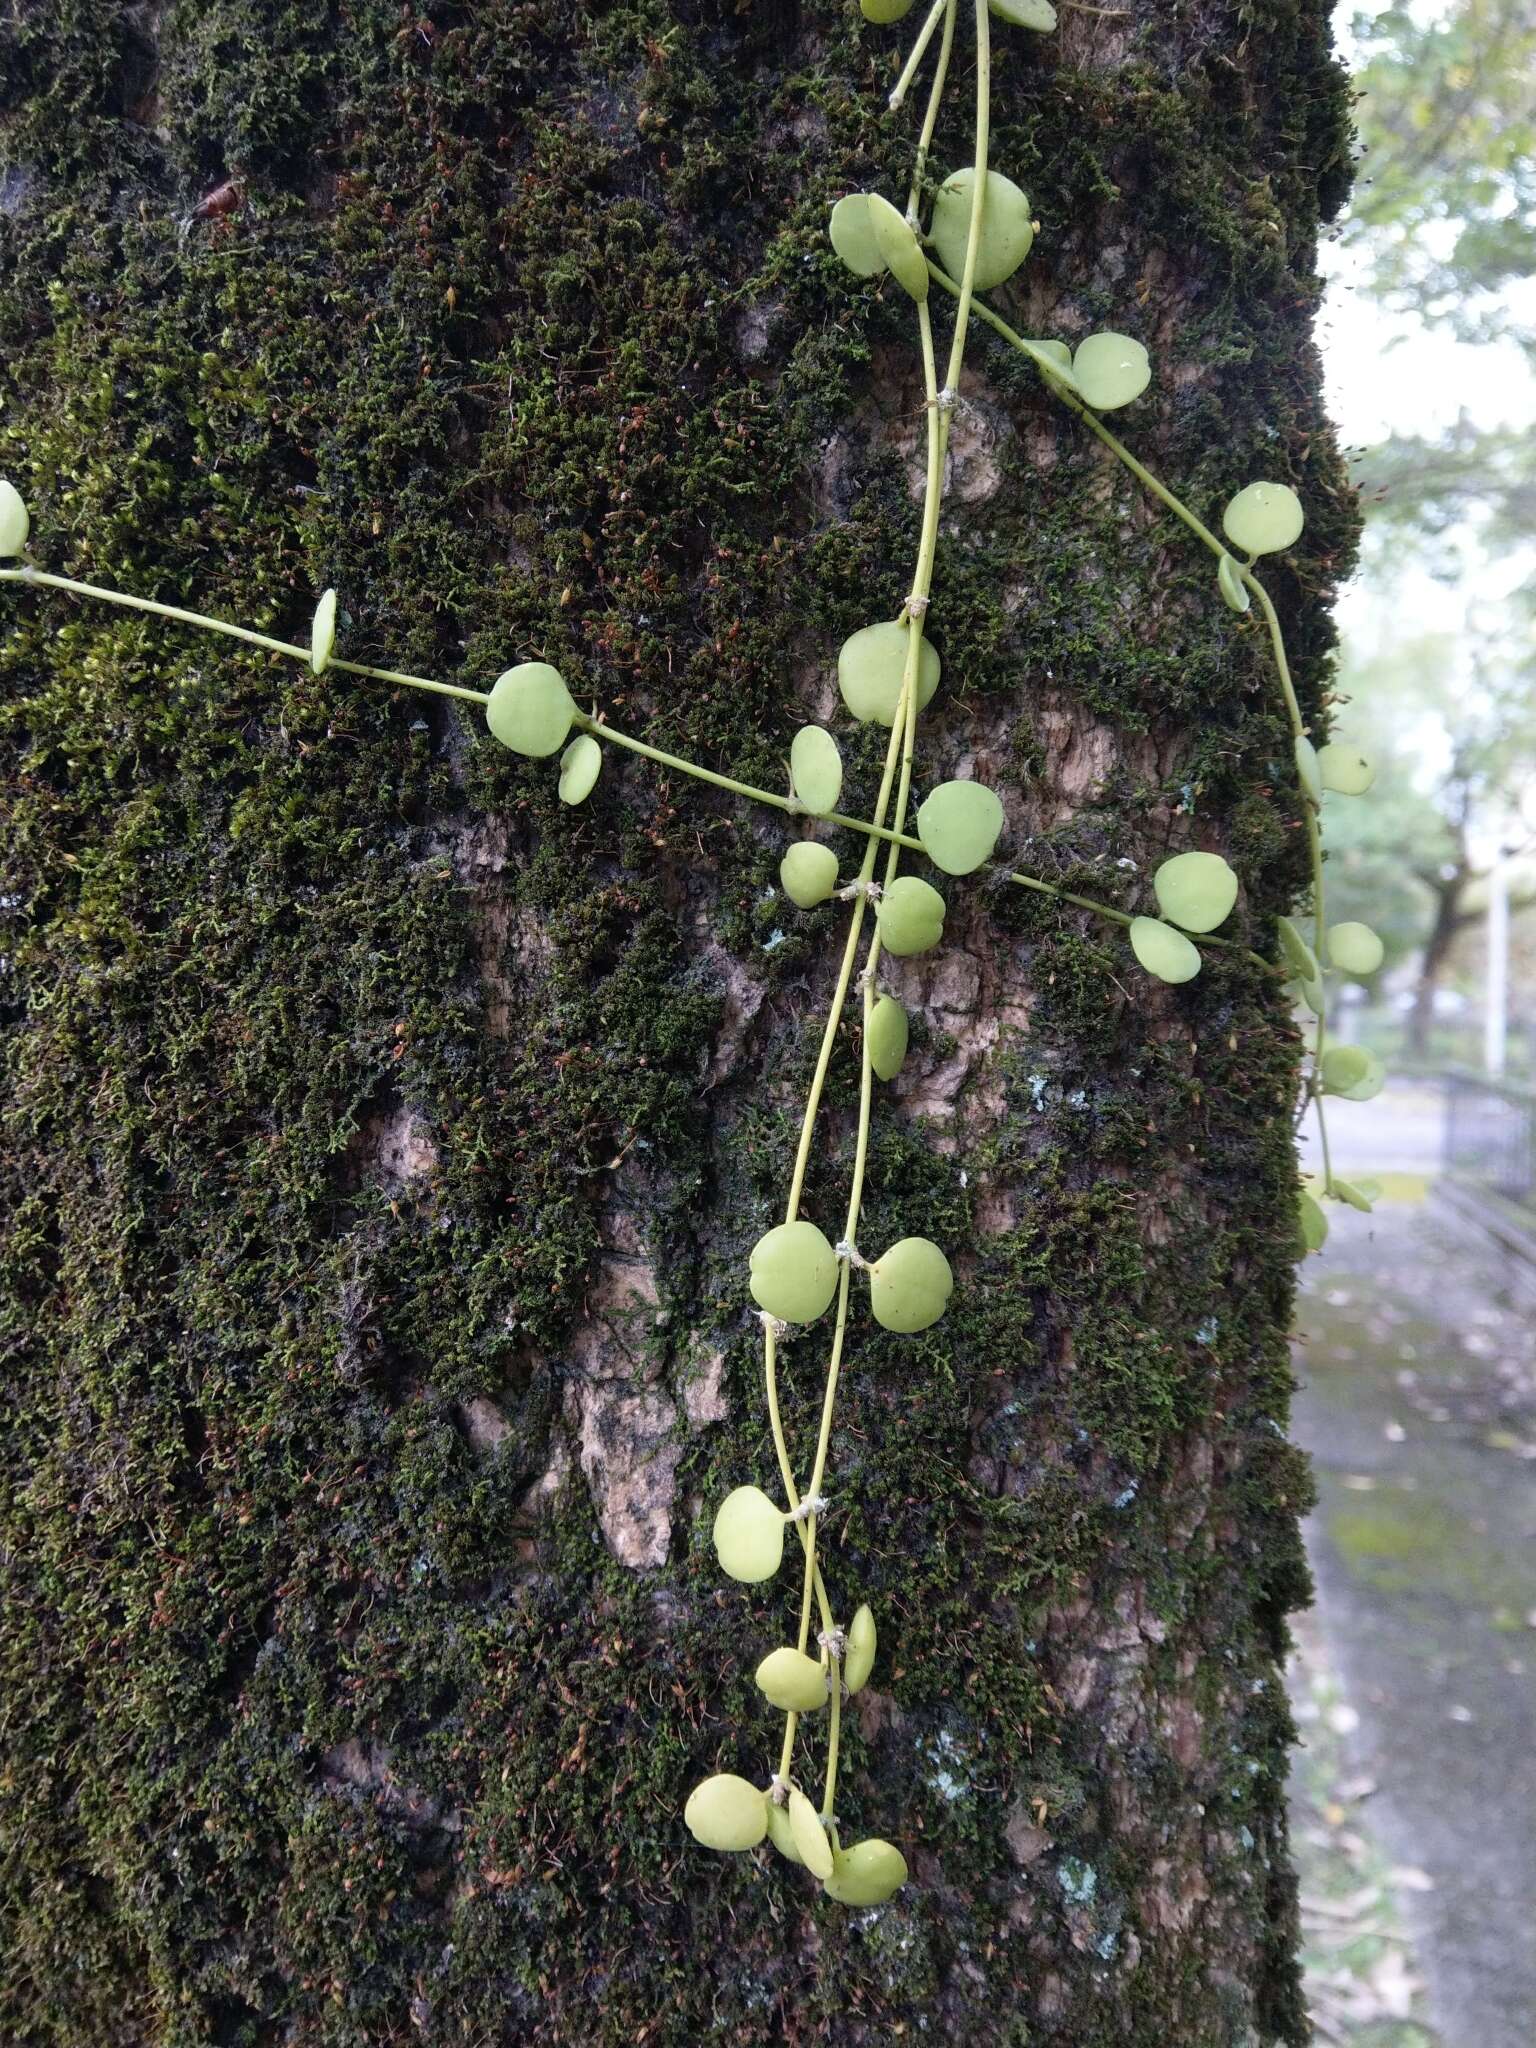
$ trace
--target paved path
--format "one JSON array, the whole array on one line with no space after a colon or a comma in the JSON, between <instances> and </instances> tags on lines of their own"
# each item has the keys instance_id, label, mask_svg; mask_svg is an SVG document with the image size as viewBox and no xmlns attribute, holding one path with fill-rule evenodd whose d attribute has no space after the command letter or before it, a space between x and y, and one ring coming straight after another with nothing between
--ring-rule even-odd
<instances>
[{"instance_id":1,"label":"paved path","mask_svg":"<svg viewBox=\"0 0 1536 2048\"><path fill-rule=\"evenodd\" d=\"M1328 1205L1333 1231L1325 1254L1309 1263L1294 1430L1313 1458L1321 1501L1306 1533L1319 1591L1318 1627L1360 1724L1347 1735L1348 1765L1376 1788L1362 1808L1390 1863L1418 1874L1400 1902L1427 1985L1427 2016L1444 2048L1531 2048L1536 2041L1536 1330L1502 1299L1498 1263L1454 1233L1420 1178L1434 1164L1433 1104L1407 1095L1373 1105L1379 1122L1350 1125L1335 1163L1349 1176L1382 1175L1398 1194L1369 1217Z\"/></svg>"}]
</instances>

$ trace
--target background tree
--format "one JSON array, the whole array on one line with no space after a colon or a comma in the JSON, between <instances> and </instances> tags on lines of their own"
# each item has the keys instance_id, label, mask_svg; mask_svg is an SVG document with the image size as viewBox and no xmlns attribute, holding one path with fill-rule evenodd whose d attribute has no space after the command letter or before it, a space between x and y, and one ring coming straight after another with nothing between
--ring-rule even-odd
<instances>
[{"instance_id":1,"label":"background tree","mask_svg":"<svg viewBox=\"0 0 1536 2048\"><path fill-rule=\"evenodd\" d=\"M1417 954L1405 1045L1417 1060L1430 1056L1436 997L1458 940L1486 916L1488 872L1495 853L1519 856L1536 840L1522 813L1536 770L1536 714L1524 665L1495 664L1492 644L1469 651L1462 635L1446 632L1412 632L1399 638L1384 634L1364 657L1347 661L1340 680L1349 730L1371 756L1391 800L1372 804L1329 798L1324 804L1330 852L1330 899L1335 915L1369 918L1387 945L1383 974ZM1528 902L1536 891L1528 866L1518 864L1511 877L1511 905Z\"/></svg>"},{"instance_id":2,"label":"background tree","mask_svg":"<svg viewBox=\"0 0 1536 2048\"><path fill-rule=\"evenodd\" d=\"M1352 21L1363 167L1341 238L1363 257L1374 290L1393 311L1407 311L1475 342L1507 337L1531 350L1533 337L1507 299L1506 288L1536 274L1536 119L1528 86L1536 66L1536 24L1522 0L1453 0L1431 8L1401 0Z\"/></svg>"},{"instance_id":3,"label":"background tree","mask_svg":"<svg viewBox=\"0 0 1536 2048\"><path fill-rule=\"evenodd\" d=\"M1103 2045L1302 2040L1284 1823L1284 1614L1304 1593L1305 1468L1284 1440L1295 1219L1294 1050L1274 984L1235 954L1178 991L1148 983L1095 923L1013 895L966 896L939 955L903 970L916 1048L871 1160L871 1229L963 1246L951 1312L922 1340L865 1338L839 1413L837 1566L880 1610L883 1656L854 1720L841 1799L907 1850L915 1881L875 1916L690 1846L681 1799L751 1721L760 1608L717 1576L708 1521L727 1486L767 1469L744 1262L781 1189L829 970L832 909L804 918L771 889L783 834L693 786L615 762L579 819L471 719L29 595L4 646L7 1427L3 1438L3 2032L35 2043L992 2041ZM329 8L72 1L14 12L4 32L3 452L54 566L292 632L335 582L358 653L479 681L535 653L659 742L771 782L796 724L830 712L839 640L903 600L920 421L905 302L849 281L825 244L830 201L903 162L911 138L883 113L898 42L832 0ZM1057 37L1000 39L993 157L1031 192L1043 233L1004 306L1027 330L1074 338L1109 319L1148 340L1159 373L1126 429L1201 506L1260 474L1296 485L1310 525L1273 573L1305 705L1320 703L1331 644L1323 603L1353 538L1309 343L1315 230L1345 191L1347 102L1319 3L1192 14L1065 8ZM1009 357L975 351L933 611L949 672L927 765L995 781L1033 862L1142 908L1157 858L1192 839L1231 853L1257 944L1302 878L1287 739L1259 634L1217 603L1207 561ZM847 1173L847 1057L809 1193Z\"/></svg>"},{"instance_id":4,"label":"background tree","mask_svg":"<svg viewBox=\"0 0 1536 2048\"><path fill-rule=\"evenodd\" d=\"M1363 583L1374 603L1352 620L1345 690L1354 700L1350 722L1372 724L1391 804L1334 806L1335 877L1347 896L1369 888L1389 914L1389 950L1423 949L1408 1030L1410 1050L1425 1057L1436 992L1459 939L1479 924L1487 904L1483 877L1494 845L1519 845L1533 766L1532 690L1536 680L1536 631L1528 596L1536 475L1532 468L1531 381L1519 367L1531 354L1531 277L1536 268L1536 161L1528 80L1536 63L1536 22L1517 0L1449 0L1435 7L1392 5L1352 20L1363 169L1341 234L1340 279L1378 309L1381 348L1442 336L1479 347L1482 356L1423 346L1425 405L1356 459L1368 520Z\"/></svg>"}]
</instances>

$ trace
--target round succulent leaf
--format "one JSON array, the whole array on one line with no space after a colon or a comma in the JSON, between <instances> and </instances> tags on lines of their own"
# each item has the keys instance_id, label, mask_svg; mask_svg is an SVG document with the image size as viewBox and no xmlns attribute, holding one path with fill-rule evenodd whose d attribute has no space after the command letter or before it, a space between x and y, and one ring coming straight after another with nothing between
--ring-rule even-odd
<instances>
[{"instance_id":1,"label":"round succulent leaf","mask_svg":"<svg viewBox=\"0 0 1536 2048\"><path fill-rule=\"evenodd\" d=\"M750 1254L750 1289L759 1306L786 1323L813 1323L828 1309L838 1285L838 1263L834 1249L818 1227L803 1218L771 1228L757 1243Z\"/></svg>"},{"instance_id":2,"label":"round succulent leaf","mask_svg":"<svg viewBox=\"0 0 1536 2048\"><path fill-rule=\"evenodd\" d=\"M792 1825L786 1805L778 1805L770 1796L767 1801L768 1834L774 1846L785 1859L795 1865L802 1866L803 1860L794 1837Z\"/></svg>"},{"instance_id":3,"label":"round succulent leaf","mask_svg":"<svg viewBox=\"0 0 1536 2048\"><path fill-rule=\"evenodd\" d=\"M1160 866L1153 877L1154 892L1164 917L1186 930L1201 933L1212 931L1226 919L1236 902L1239 878L1222 856L1193 850L1173 857Z\"/></svg>"},{"instance_id":4,"label":"round succulent leaf","mask_svg":"<svg viewBox=\"0 0 1536 2048\"><path fill-rule=\"evenodd\" d=\"M915 4L915 0L860 0L861 12L867 20L878 25L890 25L901 21Z\"/></svg>"},{"instance_id":5,"label":"round succulent leaf","mask_svg":"<svg viewBox=\"0 0 1536 2048\"><path fill-rule=\"evenodd\" d=\"M839 866L836 854L828 847L816 841L797 841L788 848L780 863L780 881L785 892L799 908L810 909L828 901L837 885Z\"/></svg>"},{"instance_id":6,"label":"round succulent leaf","mask_svg":"<svg viewBox=\"0 0 1536 2048\"><path fill-rule=\"evenodd\" d=\"M901 1852L889 1843L878 1838L870 1838L836 1854L831 1873L823 1882L824 1892L840 1903L855 1907L869 1907L886 1902L907 1879L908 1869Z\"/></svg>"},{"instance_id":7,"label":"round succulent leaf","mask_svg":"<svg viewBox=\"0 0 1536 2048\"><path fill-rule=\"evenodd\" d=\"M944 899L936 889L919 877L900 876L882 893L877 910L877 924L884 949L898 957L910 957L931 949L942 937L946 907Z\"/></svg>"},{"instance_id":8,"label":"round succulent leaf","mask_svg":"<svg viewBox=\"0 0 1536 2048\"><path fill-rule=\"evenodd\" d=\"M856 1612L848 1629L842 1666L842 1679L850 1695L859 1692L871 1677L877 1649L877 1633L873 1613L868 1604L862 1604Z\"/></svg>"},{"instance_id":9,"label":"round succulent leaf","mask_svg":"<svg viewBox=\"0 0 1536 2048\"><path fill-rule=\"evenodd\" d=\"M1161 920L1141 916L1133 919L1129 931L1130 943L1138 961L1146 971L1165 983L1180 984L1194 978L1200 972L1201 958L1198 950L1185 935Z\"/></svg>"},{"instance_id":10,"label":"round succulent leaf","mask_svg":"<svg viewBox=\"0 0 1536 2048\"><path fill-rule=\"evenodd\" d=\"M930 280L926 260L910 223L882 194L867 194L868 215L876 245L887 267L914 300L922 303L927 298Z\"/></svg>"},{"instance_id":11,"label":"round succulent leaf","mask_svg":"<svg viewBox=\"0 0 1536 2048\"><path fill-rule=\"evenodd\" d=\"M1334 1197L1362 1213L1371 1213L1374 1201L1360 1186L1338 1177L1334 1177L1328 1190Z\"/></svg>"},{"instance_id":12,"label":"round succulent leaf","mask_svg":"<svg viewBox=\"0 0 1536 2048\"><path fill-rule=\"evenodd\" d=\"M1326 744L1316 752L1321 787L1337 794L1352 796L1364 794L1373 786L1377 775L1374 765L1365 754L1348 742L1334 741Z\"/></svg>"},{"instance_id":13,"label":"round succulent leaf","mask_svg":"<svg viewBox=\"0 0 1536 2048\"><path fill-rule=\"evenodd\" d=\"M1367 1070L1359 1080L1336 1091L1345 1099L1360 1102L1372 1100L1379 1094L1384 1086L1387 1072L1385 1064L1377 1054L1369 1051Z\"/></svg>"},{"instance_id":14,"label":"round succulent leaf","mask_svg":"<svg viewBox=\"0 0 1536 2048\"><path fill-rule=\"evenodd\" d=\"M1365 978L1375 973L1383 963L1384 949L1382 940L1368 925L1357 921L1345 921L1330 927L1326 936L1330 962L1344 972L1358 978Z\"/></svg>"},{"instance_id":15,"label":"round succulent leaf","mask_svg":"<svg viewBox=\"0 0 1536 2048\"><path fill-rule=\"evenodd\" d=\"M898 1333L915 1333L932 1326L943 1314L954 1286L950 1263L937 1245L922 1237L909 1237L899 1241L869 1266L872 1313L883 1328Z\"/></svg>"},{"instance_id":16,"label":"round succulent leaf","mask_svg":"<svg viewBox=\"0 0 1536 2048\"><path fill-rule=\"evenodd\" d=\"M686 1824L700 1845L717 1851L740 1852L753 1849L762 1841L768 1829L767 1801L762 1790L736 1774L722 1773L703 1780L690 1794L683 1813Z\"/></svg>"},{"instance_id":17,"label":"round succulent leaf","mask_svg":"<svg viewBox=\"0 0 1536 2048\"><path fill-rule=\"evenodd\" d=\"M1232 611L1241 614L1250 610L1251 598L1249 590L1242 581L1239 567L1233 557L1223 552L1218 561L1218 587L1224 601Z\"/></svg>"},{"instance_id":18,"label":"round succulent leaf","mask_svg":"<svg viewBox=\"0 0 1536 2048\"><path fill-rule=\"evenodd\" d=\"M1303 530L1304 516L1300 500L1288 486L1262 481L1248 485L1233 497L1224 510L1222 524L1227 538L1241 551L1251 556L1283 551L1292 546Z\"/></svg>"},{"instance_id":19,"label":"round succulent leaf","mask_svg":"<svg viewBox=\"0 0 1536 2048\"><path fill-rule=\"evenodd\" d=\"M882 1082L890 1082L902 1068L908 1048L909 1024L904 1007L889 994L880 996L872 1008L867 1033L868 1050L873 1071Z\"/></svg>"},{"instance_id":20,"label":"round succulent leaf","mask_svg":"<svg viewBox=\"0 0 1536 2048\"><path fill-rule=\"evenodd\" d=\"M1325 994L1321 976L1309 977L1297 976L1287 986L1293 991L1295 996L1314 1017L1323 1017L1325 1009Z\"/></svg>"},{"instance_id":21,"label":"round succulent leaf","mask_svg":"<svg viewBox=\"0 0 1536 2048\"><path fill-rule=\"evenodd\" d=\"M1138 340L1113 332L1106 332L1089 336L1074 350L1073 370L1077 388L1088 404L1098 411L1117 409L1133 401L1146 390L1151 378L1150 363L1146 349Z\"/></svg>"},{"instance_id":22,"label":"round succulent leaf","mask_svg":"<svg viewBox=\"0 0 1536 2048\"><path fill-rule=\"evenodd\" d=\"M1299 979L1315 981L1319 978L1319 965L1312 949L1302 936L1295 922L1289 917L1283 916L1278 919L1278 929L1282 953L1287 964Z\"/></svg>"},{"instance_id":23,"label":"round succulent leaf","mask_svg":"<svg viewBox=\"0 0 1536 2048\"><path fill-rule=\"evenodd\" d=\"M1327 1092L1338 1094L1359 1084L1370 1073L1372 1056L1365 1048L1348 1044L1338 1044L1325 1047L1320 1064L1321 1081Z\"/></svg>"},{"instance_id":24,"label":"round succulent leaf","mask_svg":"<svg viewBox=\"0 0 1536 2048\"><path fill-rule=\"evenodd\" d=\"M830 732L818 725L806 725L797 730L791 745L790 766L793 794L806 810L816 815L824 815L836 809L843 782L843 761L836 741Z\"/></svg>"},{"instance_id":25,"label":"round succulent leaf","mask_svg":"<svg viewBox=\"0 0 1536 2048\"><path fill-rule=\"evenodd\" d=\"M833 1866L833 1854L826 1830L815 1808L805 1794L797 1788L791 1788L788 1799L788 1809L792 1833L802 1861L818 1878L825 1880L831 1873Z\"/></svg>"},{"instance_id":26,"label":"round succulent leaf","mask_svg":"<svg viewBox=\"0 0 1536 2048\"><path fill-rule=\"evenodd\" d=\"M1006 281L1026 258L1035 238L1028 197L1014 182L995 170L987 171L974 276L974 289L987 291ZM940 187L934 199L929 238L941 263L955 280L962 280L969 238L975 171L970 165L954 172Z\"/></svg>"},{"instance_id":27,"label":"round succulent leaf","mask_svg":"<svg viewBox=\"0 0 1536 2048\"><path fill-rule=\"evenodd\" d=\"M868 203L868 195L861 192L844 196L833 207L829 221L829 234L835 253L854 274L863 277L884 274L886 262L876 240Z\"/></svg>"},{"instance_id":28,"label":"round succulent leaf","mask_svg":"<svg viewBox=\"0 0 1536 2048\"><path fill-rule=\"evenodd\" d=\"M530 758L546 758L564 747L577 712L563 677L554 667L542 662L522 663L502 673L494 683L486 709L487 724L496 739L513 751Z\"/></svg>"},{"instance_id":29,"label":"round succulent leaf","mask_svg":"<svg viewBox=\"0 0 1536 2048\"><path fill-rule=\"evenodd\" d=\"M25 548L30 533L30 518L26 504L14 485L7 479L0 479L0 559L15 557Z\"/></svg>"},{"instance_id":30,"label":"round succulent leaf","mask_svg":"<svg viewBox=\"0 0 1536 2048\"><path fill-rule=\"evenodd\" d=\"M329 588L322 593L313 614L310 649L310 665L312 674L318 677L325 672L334 651L337 627L337 594L334 588Z\"/></svg>"},{"instance_id":31,"label":"round succulent leaf","mask_svg":"<svg viewBox=\"0 0 1536 2048\"><path fill-rule=\"evenodd\" d=\"M838 657L838 685L848 710L861 722L893 726L900 701L911 630L906 623L887 621L858 630L844 642ZM917 677L918 709L925 708L933 696L942 670L937 651L925 636L920 640Z\"/></svg>"},{"instance_id":32,"label":"round succulent leaf","mask_svg":"<svg viewBox=\"0 0 1536 2048\"><path fill-rule=\"evenodd\" d=\"M1076 380L1072 368L1072 351L1067 344L1054 340L1026 342L1025 351L1051 387L1076 392Z\"/></svg>"},{"instance_id":33,"label":"round succulent leaf","mask_svg":"<svg viewBox=\"0 0 1536 2048\"><path fill-rule=\"evenodd\" d=\"M1316 750L1310 740L1303 735L1295 738L1293 748L1296 770L1300 784L1307 797L1316 805L1320 805L1322 798L1322 783Z\"/></svg>"},{"instance_id":34,"label":"round succulent leaf","mask_svg":"<svg viewBox=\"0 0 1536 2048\"><path fill-rule=\"evenodd\" d=\"M1325 1243L1329 1233L1328 1220L1319 1203L1304 1189L1299 1195L1299 1230L1302 1246L1306 1252L1320 1251Z\"/></svg>"},{"instance_id":35,"label":"round succulent leaf","mask_svg":"<svg viewBox=\"0 0 1536 2048\"><path fill-rule=\"evenodd\" d=\"M970 874L991 857L1004 826L1004 810L994 790L972 780L956 779L941 784L924 800L917 813L917 830L927 856L944 872L957 876Z\"/></svg>"},{"instance_id":36,"label":"round succulent leaf","mask_svg":"<svg viewBox=\"0 0 1536 2048\"><path fill-rule=\"evenodd\" d=\"M829 1697L827 1673L818 1661L796 1648L786 1646L771 1652L760 1661L755 1674L756 1683L770 1703L784 1711L803 1714L816 1711L825 1706Z\"/></svg>"},{"instance_id":37,"label":"round succulent leaf","mask_svg":"<svg viewBox=\"0 0 1536 2048\"><path fill-rule=\"evenodd\" d=\"M580 734L570 742L561 758L558 792L561 802L572 806L579 805L589 797L598 779L602 764L602 751L598 741L589 734Z\"/></svg>"},{"instance_id":38,"label":"round succulent leaf","mask_svg":"<svg viewBox=\"0 0 1536 2048\"><path fill-rule=\"evenodd\" d=\"M748 1485L735 1488L720 1504L713 1523L713 1538L719 1562L726 1574L741 1583L760 1584L776 1574L783 1557L785 1518L779 1507L757 1487Z\"/></svg>"},{"instance_id":39,"label":"round succulent leaf","mask_svg":"<svg viewBox=\"0 0 1536 2048\"><path fill-rule=\"evenodd\" d=\"M1047 0L988 0L989 12L998 19L1011 24L1039 32L1049 32L1055 28L1057 19L1056 8Z\"/></svg>"}]
</instances>

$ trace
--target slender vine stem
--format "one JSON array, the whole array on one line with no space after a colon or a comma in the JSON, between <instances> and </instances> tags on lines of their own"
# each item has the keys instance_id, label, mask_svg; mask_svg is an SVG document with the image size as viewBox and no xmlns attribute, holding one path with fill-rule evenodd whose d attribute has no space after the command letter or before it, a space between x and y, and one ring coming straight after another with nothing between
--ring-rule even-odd
<instances>
[{"instance_id":1,"label":"slender vine stem","mask_svg":"<svg viewBox=\"0 0 1536 2048\"><path fill-rule=\"evenodd\" d=\"M1063 384L1049 355L1024 337L983 301L975 302L976 315L1033 364L1054 396L1081 420L1133 475L1220 560L1232 553L1201 519L1107 428L1093 410ZM1257 600L1266 623L1279 687L1294 740L1306 739L1307 732L1294 687L1279 619L1268 591L1254 574L1251 564L1238 564L1239 579ZM1321 961L1325 951L1326 913L1323 848L1317 807L1308 789L1300 789L1308 845L1316 955ZM1332 1187L1331 1157L1321 1082L1321 1065L1327 1041L1325 1016L1317 1013L1311 1046L1312 1070L1307 1087L1317 1115L1325 1192ZM962 288L930 261L929 277L963 304ZM1025 877L1013 877L1027 887L1031 885Z\"/></svg>"},{"instance_id":2,"label":"slender vine stem","mask_svg":"<svg viewBox=\"0 0 1536 2048\"><path fill-rule=\"evenodd\" d=\"M925 853L921 839L886 825L839 812L810 814L796 798L758 787L669 752L613 727L600 717L578 712L573 721L574 728L643 758L744 799L793 816L814 816L817 822L910 852ZM309 648L207 615L31 568L0 569L0 581L57 588L229 637L307 665L311 656ZM410 673L350 661L332 654L326 669L481 705L489 703L489 693ZM990 863L977 873L1001 877L1019 886L1128 927L1129 913L1035 877ZM1230 949L1232 942L1210 934L1201 936L1200 944ZM1258 955L1247 956L1268 970L1269 966Z\"/></svg>"},{"instance_id":3,"label":"slender vine stem","mask_svg":"<svg viewBox=\"0 0 1536 2048\"><path fill-rule=\"evenodd\" d=\"M958 0L943 0L943 33L924 118L915 152L906 210L909 220L916 221L922 182L946 82L952 51ZM926 27L919 39L919 50L924 47L931 30ZM898 104L893 97L892 106Z\"/></svg>"},{"instance_id":4,"label":"slender vine stem","mask_svg":"<svg viewBox=\"0 0 1536 2048\"><path fill-rule=\"evenodd\" d=\"M906 94L939 25L953 5L953 0L935 0L908 57L896 85L888 99L888 107L893 112L899 110L905 100Z\"/></svg>"},{"instance_id":5,"label":"slender vine stem","mask_svg":"<svg viewBox=\"0 0 1536 2048\"><path fill-rule=\"evenodd\" d=\"M941 400L930 310L925 298L917 306L927 428L923 517L916 566L904 611L908 629L907 650L893 733L901 748L901 771L895 811L896 834L888 850L884 888L896 879L902 850L899 838L910 800L918 713L918 677L936 553L950 410L961 373L986 194L990 68L987 0L974 0L977 66L977 102L971 207L959 304ZM856 1146L845 1219L833 1334L824 1387L820 1422L808 1497L818 1499L825 1481L837 1392L846 1343L852 1265L855 1258L868 1156L874 1080L868 1029L881 944L878 930L872 935L862 975L863 1016ZM948 65L956 9L951 3L945 15L945 34L914 170L908 213L914 211ZM825 1821L832 1817L840 1739L840 1666L829 1646L827 1657L832 1694L822 1812ZM808 1639L810 1582L816 1569L817 1517L813 1512L806 1520L806 1591L802 1598L799 1648L804 1653ZM823 1056L844 1006L849 958L845 952L844 973L835 992ZM808 1105L797 1166L795 1196L801 1187L814 1113ZM780 1777L787 1777L793 1749L793 1725L787 1725ZM861 880L867 885L876 847L871 839ZM818 1068L818 1083L824 1080L824 1064Z\"/></svg>"},{"instance_id":6,"label":"slender vine stem","mask_svg":"<svg viewBox=\"0 0 1536 2048\"><path fill-rule=\"evenodd\" d=\"M204 614L25 566L18 569L0 570L0 580L60 589L164 618L238 640L307 664L310 659L310 649ZM489 702L488 694L413 674L355 663L333 656L326 665L343 672L481 704Z\"/></svg>"}]
</instances>

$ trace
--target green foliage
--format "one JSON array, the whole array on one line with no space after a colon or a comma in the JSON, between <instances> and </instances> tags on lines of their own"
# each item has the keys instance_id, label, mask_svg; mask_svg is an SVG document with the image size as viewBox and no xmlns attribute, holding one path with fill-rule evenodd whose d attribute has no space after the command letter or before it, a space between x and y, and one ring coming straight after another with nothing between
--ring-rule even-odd
<instances>
[{"instance_id":1,"label":"green foliage","mask_svg":"<svg viewBox=\"0 0 1536 2048\"><path fill-rule=\"evenodd\" d=\"M1529 325L1514 322L1495 297L1501 285L1536 273L1536 113L1529 87L1536 70L1536 23L1522 0L1455 0L1447 8L1428 11L1396 0L1378 12L1356 17L1360 130L1369 172L1357 191L1345 234L1369 259L1374 290L1393 308L1410 308L1423 319L1445 323L1461 337L1479 341L1507 333L1530 346Z\"/></svg>"},{"instance_id":2,"label":"green foliage","mask_svg":"<svg viewBox=\"0 0 1536 2048\"><path fill-rule=\"evenodd\" d=\"M1028 256L1035 234L1026 193L999 171L987 171L974 278L975 290L990 290L1010 278ZM964 273L976 179L973 170L966 166L945 179L934 196L929 233L934 252L953 278L960 279Z\"/></svg>"}]
</instances>

